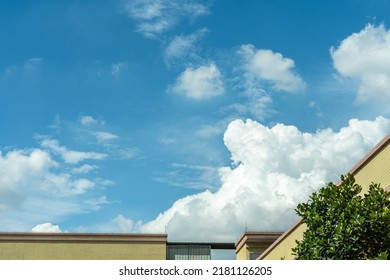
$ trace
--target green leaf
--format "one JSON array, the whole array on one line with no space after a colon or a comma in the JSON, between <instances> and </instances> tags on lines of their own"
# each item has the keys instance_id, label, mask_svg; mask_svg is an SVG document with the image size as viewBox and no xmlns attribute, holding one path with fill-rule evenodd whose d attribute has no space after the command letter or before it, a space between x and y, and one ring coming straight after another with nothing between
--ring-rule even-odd
<instances>
[{"instance_id":1,"label":"green leaf","mask_svg":"<svg viewBox=\"0 0 390 280\"><path fill-rule=\"evenodd\" d=\"M341 176L341 185L335 185L330 182L327 185L311 195L308 202L299 204L296 209L296 213L301 216L303 221L307 226L307 230L304 232L302 240L296 243L293 253L297 259L388 259L390 255L390 194L383 190L379 184L371 183L366 194L361 196L362 187L355 182L355 178L351 175Z\"/></svg>"}]
</instances>

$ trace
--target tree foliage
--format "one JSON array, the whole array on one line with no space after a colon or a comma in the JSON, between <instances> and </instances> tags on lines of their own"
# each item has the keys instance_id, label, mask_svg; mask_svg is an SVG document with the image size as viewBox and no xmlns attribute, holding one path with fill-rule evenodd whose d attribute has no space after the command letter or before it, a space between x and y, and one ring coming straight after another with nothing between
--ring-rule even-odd
<instances>
[{"instance_id":1,"label":"tree foliage","mask_svg":"<svg viewBox=\"0 0 390 280\"><path fill-rule=\"evenodd\" d=\"M309 201L298 205L296 211L306 225L308 229L304 232L302 241L297 241L297 246L293 249L293 253L297 259L322 259L345 260L372 259L386 259L390 257L390 202L389 198L390 194L381 188L379 184L371 183L368 192L362 196L361 193L362 187L355 183L355 178L349 174L346 176L341 176L341 184L337 185L329 183L323 188L311 195Z\"/></svg>"}]
</instances>

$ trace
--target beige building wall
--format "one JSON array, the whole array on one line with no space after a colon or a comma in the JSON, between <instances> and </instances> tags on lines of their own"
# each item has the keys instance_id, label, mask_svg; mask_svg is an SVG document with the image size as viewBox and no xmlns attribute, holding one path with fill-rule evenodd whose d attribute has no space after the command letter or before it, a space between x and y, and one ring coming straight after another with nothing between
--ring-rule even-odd
<instances>
[{"instance_id":1,"label":"beige building wall","mask_svg":"<svg viewBox=\"0 0 390 280\"><path fill-rule=\"evenodd\" d=\"M282 235L282 232L248 232L247 230L235 244L236 250L236 260L251 260L255 259L262 253L278 238Z\"/></svg>"},{"instance_id":2,"label":"beige building wall","mask_svg":"<svg viewBox=\"0 0 390 280\"><path fill-rule=\"evenodd\" d=\"M359 162L351 169L349 173L353 174L357 183L362 186L362 193L366 193L371 182L380 183L382 188L389 189L390 183L390 135L389 135L379 143ZM293 259L292 250L296 245L296 240L301 240L303 237L303 233L306 229L306 225L299 221L288 230L265 251L258 259L268 260Z\"/></svg>"},{"instance_id":3,"label":"beige building wall","mask_svg":"<svg viewBox=\"0 0 390 280\"><path fill-rule=\"evenodd\" d=\"M282 259L287 260L291 260L295 258L292 254L292 250L296 245L296 240L301 240L303 236L303 232L306 230L307 226L299 221L293 226L293 230L285 232L275 243L277 243L277 246L267 248L259 258L263 260L280 260Z\"/></svg>"},{"instance_id":4,"label":"beige building wall","mask_svg":"<svg viewBox=\"0 0 390 280\"><path fill-rule=\"evenodd\" d=\"M236 260L251 260L255 259L263 252L267 249L267 246L266 245L260 246L256 246L255 244L249 245L245 244L237 253L236 251ZM255 258L253 258L252 254L256 255L255 256Z\"/></svg>"},{"instance_id":5,"label":"beige building wall","mask_svg":"<svg viewBox=\"0 0 390 280\"><path fill-rule=\"evenodd\" d=\"M14 233L0 233L0 259L5 260L121 260L166 260L166 247L167 235L138 235L106 234L68 234Z\"/></svg>"},{"instance_id":6,"label":"beige building wall","mask_svg":"<svg viewBox=\"0 0 390 280\"><path fill-rule=\"evenodd\" d=\"M381 184L381 187L386 188L390 185L390 142L386 146L379 150L375 156L371 158L369 162L365 164L363 162L363 166L357 165L353 173L355 176L356 182L363 187L363 192L367 192L369 186L372 182Z\"/></svg>"},{"instance_id":7,"label":"beige building wall","mask_svg":"<svg viewBox=\"0 0 390 280\"><path fill-rule=\"evenodd\" d=\"M249 252L246 244L237 251L236 252L236 259L239 260L247 260L249 257Z\"/></svg>"}]
</instances>

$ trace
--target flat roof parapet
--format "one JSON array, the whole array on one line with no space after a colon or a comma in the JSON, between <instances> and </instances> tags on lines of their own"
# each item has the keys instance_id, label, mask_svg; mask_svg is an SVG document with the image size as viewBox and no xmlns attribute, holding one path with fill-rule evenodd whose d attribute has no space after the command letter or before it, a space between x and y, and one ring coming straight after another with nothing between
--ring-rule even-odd
<instances>
[{"instance_id":1,"label":"flat roof parapet","mask_svg":"<svg viewBox=\"0 0 390 280\"><path fill-rule=\"evenodd\" d=\"M106 242L111 243L146 243L159 243L167 241L167 234L126 234L104 233L46 233L2 232L0 235L0 242L29 242L33 241L44 242L95 242L102 243Z\"/></svg>"},{"instance_id":2,"label":"flat roof parapet","mask_svg":"<svg viewBox=\"0 0 390 280\"><path fill-rule=\"evenodd\" d=\"M235 245L234 243L230 243L212 242L167 242L167 245L185 245L204 246L210 246L211 249L235 249Z\"/></svg>"}]
</instances>

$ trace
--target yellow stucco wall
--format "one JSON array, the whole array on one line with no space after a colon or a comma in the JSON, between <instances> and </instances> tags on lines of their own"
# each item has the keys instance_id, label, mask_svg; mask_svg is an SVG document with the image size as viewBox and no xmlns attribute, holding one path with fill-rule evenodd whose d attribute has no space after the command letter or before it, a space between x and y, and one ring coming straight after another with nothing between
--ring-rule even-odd
<instances>
[{"instance_id":1,"label":"yellow stucco wall","mask_svg":"<svg viewBox=\"0 0 390 280\"><path fill-rule=\"evenodd\" d=\"M236 252L236 259L239 260L245 260L249 259L249 254L247 249L247 245L245 243L240 249L240 250Z\"/></svg>"},{"instance_id":2,"label":"yellow stucco wall","mask_svg":"<svg viewBox=\"0 0 390 280\"><path fill-rule=\"evenodd\" d=\"M373 159L360 170L355 175L356 182L363 186L363 192L366 192L371 182L380 183L383 188L385 188L390 185L390 144L385 149L381 150Z\"/></svg>"},{"instance_id":3,"label":"yellow stucco wall","mask_svg":"<svg viewBox=\"0 0 390 280\"><path fill-rule=\"evenodd\" d=\"M119 243L71 243L65 242L61 243L39 242L33 241L35 242L4 242L0 243L0 259L17 260L40 260L44 259L61 260L116 260L121 259L132 260L143 260L147 259L156 260L162 260L166 259L166 243L156 244L157 243L149 244L137 243L133 244Z\"/></svg>"},{"instance_id":4,"label":"yellow stucco wall","mask_svg":"<svg viewBox=\"0 0 390 280\"><path fill-rule=\"evenodd\" d=\"M245 231L239 240L235 243L236 251L236 260L252 260L257 258L261 254L278 238L283 234L280 232L263 232L249 231Z\"/></svg>"},{"instance_id":5,"label":"yellow stucco wall","mask_svg":"<svg viewBox=\"0 0 390 280\"><path fill-rule=\"evenodd\" d=\"M236 254L236 259L239 260L251 260L251 253L256 253L258 257L258 255L259 255L267 249L267 247L265 246L257 246L257 244L245 244Z\"/></svg>"},{"instance_id":6,"label":"yellow stucco wall","mask_svg":"<svg viewBox=\"0 0 390 280\"><path fill-rule=\"evenodd\" d=\"M307 226L305 224L301 224L296 227L294 231L293 231L281 241L280 242L277 246L261 259L268 260L279 260L283 259L288 260L294 259L294 256L292 254L292 250L296 245L296 240L301 240L303 236L303 232L306 230Z\"/></svg>"},{"instance_id":7,"label":"yellow stucco wall","mask_svg":"<svg viewBox=\"0 0 390 280\"><path fill-rule=\"evenodd\" d=\"M107 260L162 260L166 259L167 238L166 234L115 234L105 233L101 234L97 233L9 233L5 232L0 234L0 259L5 260Z\"/></svg>"},{"instance_id":8,"label":"yellow stucco wall","mask_svg":"<svg viewBox=\"0 0 390 280\"><path fill-rule=\"evenodd\" d=\"M386 188L390 185L390 145L388 144L371 158L361 167L354 172L353 173L358 184L362 186L362 193L366 193L371 182L382 184L381 187ZM303 236L303 233L307 228L305 224L300 224L281 241L275 246L265 255L260 259L268 260L293 259L292 250L296 245L295 240L301 240Z\"/></svg>"}]
</instances>

